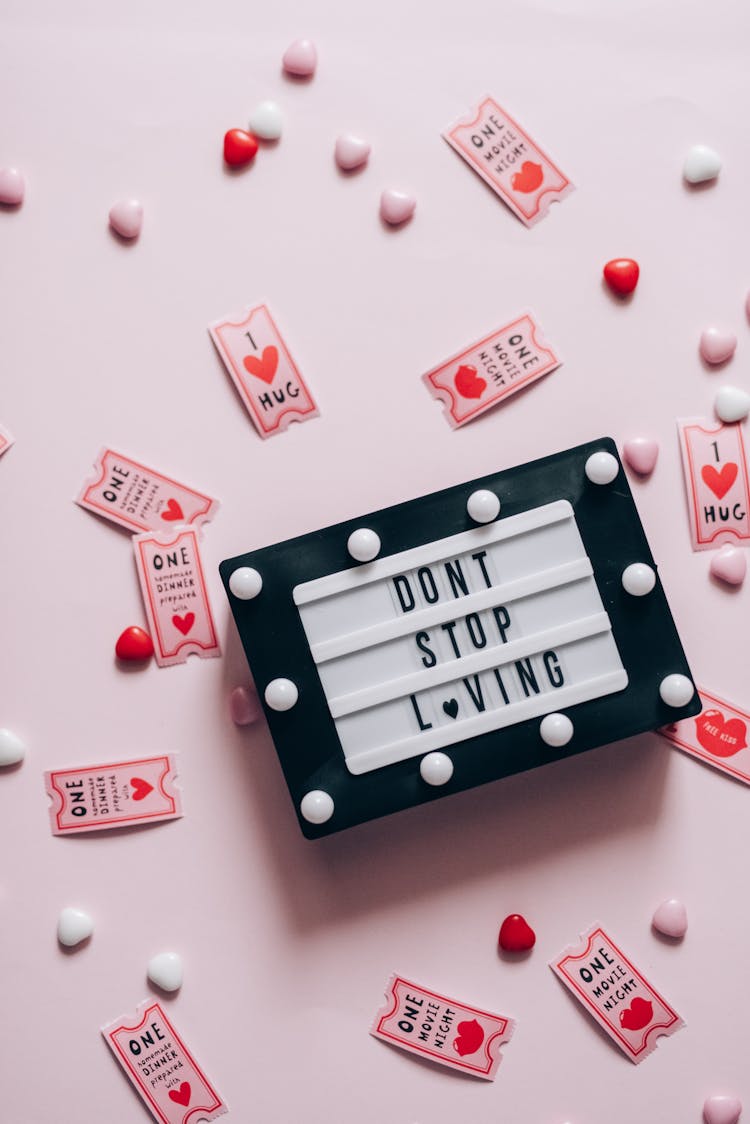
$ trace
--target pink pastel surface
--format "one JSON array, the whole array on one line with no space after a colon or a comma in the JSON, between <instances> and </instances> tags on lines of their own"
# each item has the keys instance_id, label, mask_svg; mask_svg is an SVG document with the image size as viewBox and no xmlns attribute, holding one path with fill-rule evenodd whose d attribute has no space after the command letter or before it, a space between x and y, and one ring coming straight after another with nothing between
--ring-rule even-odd
<instances>
[{"instance_id":1,"label":"pink pastel surface","mask_svg":"<svg viewBox=\"0 0 750 1124\"><path fill-rule=\"evenodd\" d=\"M173 948L185 958L185 985L163 1005L230 1106L230 1120L268 1124L420 1124L443 1120L632 1124L633 1120L698 1121L705 1098L726 1089L750 1104L746 1025L750 828L747 788L649 734L311 844L301 837L266 727L233 725L226 696L249 678L215 569L222 558L602 435L622 441L646 432L661 444L657 471L631 484L696 677L747 710L747 584L735 593L707 580L707 558L691 551L675 417L711 417L716 377L704 370L695 344L706 323L730 321L747 352L743 303L750 281L745 231L750 161L744 114L750 95L746 50L750 8L731 0L703 4L550 0L510 8L485 0L413 8L395 0L357 6L338 0L243 2L106 5L9 0L0 18L1 164L22 168L29 187L23 207L0 212L3 342L0 417L17 441L0 463L3 661L0 720L29 744L24 764L0 776L3 1008L0 1059L3 1119L14 1123L137 1124L149 1117L102 1041L98 1029L144 999L146 963L157 948ZM224 657L170 668L117 669L112 645L141 604L129 537L71 502L93 451L104 442L145 455L222 501L201 548ZM688 1022L642 1066L634 1068L556 981L545 964L596 916ZM392 971L519 1020L495 1084L473 1082L380 1045L367 1032ZM65 839L50 836L42 770L178 750L185 817L159 826ZM451 431L419 375L528 306L566 360L559 371L463 429ZM576 182L578 188L529 231L441 139L440 131L489 90ZM321 408L321 417L263 442L243 408L205 329L211 319L267 300ZM267 96L284 107L285 135L239 177L222 168L223 132ZM102 220L112 201L132 191L144 203L148 231L130 246L112 237ZM510 911L533 917L538 944L522 963L496 954L498 924ZM420 200L415 221L391 232L378 221L378 195L385 184L408 183ZM71 956L56 947L55 920L70 902L96 916L95 939ZM279 73L282 51L300 34L314 38L322 60L313 83L292 82ZM636 299L623 305L601 286L601 263L622 253L642 264ZM357 177L342 177L330 156L336 136L352 128L373 143L372 163ZM695 142L717 148L725 168L708 191L684 186L680 169ZM691 930L678 948L650 932L654 905L673 895L687 904Z\"/></svg>"}]
</instances>

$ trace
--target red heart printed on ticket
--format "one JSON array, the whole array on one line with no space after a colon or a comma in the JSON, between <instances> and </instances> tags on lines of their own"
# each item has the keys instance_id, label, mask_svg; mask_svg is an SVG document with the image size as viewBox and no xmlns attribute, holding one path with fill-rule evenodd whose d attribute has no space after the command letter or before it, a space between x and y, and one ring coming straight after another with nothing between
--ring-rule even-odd
<instances>
[{"instance_id":1,"label":"red heart printed on ticket","mask_svg":"<svg viewBox=\"0 0 750 1124\"><path fill-rule=\"evenodd\" d=\"M293 421L302 421L318 416L318 408L281 335L267 307L260 305L250 309L237 320L226 318L210 324L209 333L240 396L259 433L264 438L283 431Z\"/></svg>"},{"instance_id":2,"label":"red heart printed on ticket","mask_svg":"<svg viewBox=\"0 0 750 1124\"><path fill-rule=\"evenodd\" d=\"M546 214L552 201L563 199L575 186L508 113L492 97L486 96L478 106L443 132L443 137L488 184L526 226L531 226Z\"/></svg>"},{"instance_id":3,"label":"red heart printed on ticket","mask_svg":"<svg viewBox=\"0 0 750 1124\"><path fill-rule=\"evenodd\" d=\"M147 1001L140 1005L132 1018L124 1017L103 1028L101 1032L115 1056L156 1120L164 1124L196 1124L200 1121L210 1121L228 1112L227 1106L197 1063L192 1053L178 1034L159 1003Z\"/></svg>"},{"instance_id":4,"label":"red heart printed on ticket","mask_svg":"<svg viewBox=\"0 0 750 1124\"><path fill-rule=\"evenodd\" d=\"M562 359L539 339L542 331L531 313L524 313L511 323L491 333L422 376L430 392L445 405L446 418L451 426L456 428L474 419L519 390L559 367Z\"/></svg>"},{"instance_id":5,"label":"red heart printed on ticket","mask_svg":"<svg viewBox=\"0 0 750 1124\"><path fill-rule=\"evenodd\" d=\"M14 439L8 430L1 426L0 427L0 456L8 450L14 443Z\"/></svg>"},{"instance_id":6,"label":"red heart printed on ticket","mask_svg":"<svg viewBox=\"0 0 750 1124\"><path fill-rule=\"evenodd\" d=\"M481 1078L492 1080L501 1061L500 1046L510 1040L515 1026L514 1020L455 1001L393 974L386 988L386 1003L377 1013L370 1032L374 1036L408 1051Z\"/></svg>"},{"instance_id":7,"label":"red heart printed on ticket","mask_svg":"<svg viewBox=\"0 0 750 1124\"><path fill-rule=\"evenodd\" d=\"M750 785L750 713L699 687L699 695L704 708L699 715L662 728L658 732L672 744L729 775Z\"/></svg>"},{"instance_id":8,"label":"red heart printed on ticket","mask_svg":"<svg viewBox=\"0 0 750 1124\"><path fill-rule=\"evenodd\" d=\"M154 641L155 657L160 666L183 663L191 653L203 657L220 656L220 648L210 607L204 573L200 557L198 535L192 528L178 527L172 537L150 533L134 536L133 540L137 567L150 632Z\"/></svg>"},{"instance_id":9,"label":"red heart printed on ticket","mask_svg":"<svg viewBox=\"0 0 750 1124\"><path fill-rule=\"evenodd\" d=\"M744 544L750 542L750 522L748 516L750 504L750 483L743 434L740 424L718 424L699 418L677 420L687 495L691 539L694 550L717 548L727 543Z\"/></svg>"},{"instance_id":10,"label":"red heart printed on ticket","mask_svg":"<svg viewBox=\"0 0 750 1124\"><path fill-rule=\"evenodd\" d=\"M639 1063L654 1049L660 1036L672 1034L685 1025L683 1020L652 986L599 925L595 925L582 935L580 944L565 949L549 966L633 1063Z\"/></svg>"},{"instance_id":11,"label":"red heart printed on ticket","mask_svg":"<svg viewBox=\"0 0 750 1124\"><path fill-rule=\"evenodd\" d=\"M200 525L212 518L220 505L217 501L108 448L102 448L94 464L94 474L84 485L76 500L79 505L132 531L141 532L167 527L175 523Z\"/></svg>"},{"instance_id":12,"label":"red heart printed on ticket","mask_svg":"<svg viewBox=\"0 0 750 1124\"><path fill-rule=\"evenodd\" d=\"M175 819L182 816L181 794L175 783L177 768L174 754L107 764L47 771L44 775L46 791L52 802L49 810L52 833L58 835L95 831Z\"/></svg>"}]
</instances>

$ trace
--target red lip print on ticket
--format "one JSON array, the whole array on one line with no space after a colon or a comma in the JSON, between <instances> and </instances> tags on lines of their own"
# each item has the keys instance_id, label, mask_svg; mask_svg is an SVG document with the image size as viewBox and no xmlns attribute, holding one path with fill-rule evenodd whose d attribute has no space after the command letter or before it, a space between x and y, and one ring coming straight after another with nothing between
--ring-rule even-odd
<instances>
[{"instance_id":1,"label":"red lip print on ticket","mask_svg":"<svg viewBox=\"0 0 750 1124\"><path fill-rule=\"evenodd\" d=\"M193 529L181 527L171 539L155 534L136 535L133 540L137 568L149 627L154 643L156 661L161 666L183 663L191 653L205 658L220 656L220 648L210 607L204 573L200 557L198 535Z\"/></svg>"},{"instance_id":2,"label":"red lip print on ticket","mask_svg":"<svg viewBox=\"0 0 750 1124\"><path fill-rule=\"evenodd\" d=\"M124 1017L103 1028L101 1032L115 1056L156 1120L164 1124L196 1124L200 1121L211 1121L227 1112L228 1108L196 1061L192 1053L177 1032L159 1003L146 1001L139 1006L133 1018Z\"/></svg>"},{"instance_id":3,"label":"red lip print on ticket","mask_svg":"<svg viewBox=\"0 0 750 1124\"><path fill-rule=\"evenodd\" d=\"M318 416L318 408L266 306L260 305L251 309L238 321L227 319L216 321L209 328L210 335L258 432L264 438L283 431L293 421L302 421Z\"/></svg>"},{"instance_id":4,"label":"red lip print on ticket","mask_svg":"<svg viewBox=\"0 0 750 1124\"><path fill-rule=\"evenodd\" d=\"M108 448L102 448L99 453L94 468L94 475L84 485L76 500L79 505L132 531L142 532L160 528L167 528L177 523L200 525L214 515L219 505L217 501Z\"/></svg>"},{"instance_id":5,"label":"red lip print on ticket","mask_svg":"<svg viewBox=\"0 0 750 1124\"><path fill-rule=\"evenodd\" d=\"M444 138L502 199L525 225L531 226L546 214L551 202L562 199L574 189L574 185L518 124L493 98L487 96L466 116L458 120L442 134Z\"/></svg>"},{"instance_id":6,"label":"red lip print on ticket","mask_svg":"<svg viewBox=\"0 0 750 1124\"><path fill-rule=\"evenodd\" d=\"M457 1002L393 974L386 988L386 1003L377 1013L370 1032L374 1036L408 1051L481 1078L492 1080L501 1061L500 1046L510 1040L515 1026L514 1020Z\"/></svg>"},{"instance_id":7,"label":"red lip print on ticket","mask_svg":"<svg viewBox=\"0 0 750 1124\"><path fill-rule=\"evenodd\" d=\"M740 424L715 424L699 418L677 420L687 494L692 545L695 551L719 547L727 542L744 544L750 541L750 522L747 514L750 504L750 486L744 441Z\"/></svg>"},{"instance_id":8,"label":"red lip print on ticket","mask_svg":"<svg viewBox=\"0 0 750 1124\"><path fill-rule=\"evenodd\" d=\"M454 429L479 416L517 391L556 369L562 362L554 351L540 342L541 331L532 314L526 312L508 325L497 330L422 376L431 393L445 404L446 419Z\"/></svg>"},{"instance_id":9,"label":"red lip print on ticket","mask_svg":"<svg viewBox=\"0 0 750 1124\"><path fill-rule=\"evenodd\" d=\"M46 791L52 802L49 810L52 833L58 835L95 831L174 819L182 816L181 794L175 783L177 768L174 754L107 764L48 771L44 773Z\"/></svg>"},{"instance_id":10,"label":"red lip print on ticket","mask_svg":"<svg viewBox=\"0 0 750 1124\"><path fill-rule=\"evenodd\" d=\"M750 785L750 749L748 745L750 730L750 714L739 707L700 687L699 696L704 708L698 716L661 728L658 732L674 745L719 770Z\"/></svg>"},{"instance_id":11,"label":"red lip print on ticket","mask_svg":"<svg viewBox=\"0 0 750 1124\"><path fill-rule=\"evenodd\" d=\"M579 945L568 948L548 965L632 1061L637 1064L654 1049L660 1036L672 1034L685 1025L683 1020L652 986L598 924L583 934Z\"/></svg>"}]
</instances>

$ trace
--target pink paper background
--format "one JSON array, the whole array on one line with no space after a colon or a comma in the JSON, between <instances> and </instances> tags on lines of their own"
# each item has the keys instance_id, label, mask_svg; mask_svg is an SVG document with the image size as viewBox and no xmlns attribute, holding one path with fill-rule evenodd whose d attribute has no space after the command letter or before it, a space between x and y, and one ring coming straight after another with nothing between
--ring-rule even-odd
<instances>
[{"instance_id":1,"label":"pink paper background","mask_svg":"<svg viewBox=\"0 0 750 1124\"><path fill-rule=\"evenodd\" d=\"M0 1056L3 1121L127 1124L148 1118L102 1042L98 1029L145 998L147 959L165 948L183 953L186 983L166 1007L240 1122L422 1124L439 1119L527 1124L630 1124L635 1119L698 1123L704 1097L725 1089L750 1100L747 1058L749 792L649 735L311 844L301 838L265 727L237 730L228 718L227 693L247 675L215 571L221 558L601 435L655 434L663 448L653 481L633 487L698 682L747 707L748 588L732 594L708 580L709 555L691 552L674 418L709 414L722 380L748 385L747 129L749 8L735 1L602 4L600 0L355 5L338 0L114 5L7 0L2 16L0 164L18 164L29 180L23 208L0 214L3 346L0 418L18 440L0 463L3 593L0 722L28 739L27 762L0 777L2 1014ZM71 502L102 442L114 445L222 500L203 545L224 658L129 673L114 668L113 643L124 625L144 623L129 537ZM392 970L519 1020L495 1084L457 1077L376 1043L367 1032ZM637 1069L598 1031L545 965L598 917L689 1023ZM54 838L49 833L42 770L178 749L186 818L171 824L94 837ZM565 359L565 367L466 428L452 432L418 376L528 306ZM578 190L527 231L438 135L486 90L493 93L575 180ZM205 330L211 321L263 300L278 315L323 415L266 442L256 435ZM276 97L287 115L284 136L240 175L222 169L221 139L262 97ZM741 343L726 376L704 370L696 352L700 330L714 321L736 329ZM504 914L522 911L538 930L537 949L521 964L498 959L494 940ZM699 141L716 146L726 164L717 185L690 191L679 178L686 148ZM56 915L68 903L89 909L98 922L90 947L65 955L55 944ZM309 85L282 78L278 61L290 39L309 33L320 48L320 72ZM613 300L599 283L603 261L624 254L640 260L643 278L629 305ZM692 928L677 948L649 932L653 907L672 894L686 900ZM109 205L132 193L145 203L142 239L126 247L106 230ZM415 220L399 232L383 228L376 212L382 188L405 185L419 196ZM373 141L369 168L346 178L332 164L333 140L350 129Z\"/></svg>"}]
</instances>

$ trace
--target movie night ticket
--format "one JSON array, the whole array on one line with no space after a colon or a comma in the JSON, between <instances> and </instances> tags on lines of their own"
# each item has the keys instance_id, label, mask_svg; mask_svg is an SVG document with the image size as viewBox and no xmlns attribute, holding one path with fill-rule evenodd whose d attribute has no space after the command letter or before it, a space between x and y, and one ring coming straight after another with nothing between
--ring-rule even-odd
<instances>
[{"instance_id":1,"label":"movie night ticket","mask_svg":"<svg viewBox=\"0 0 750 1124\"><path fill-rule=\"evenodd\" d=\"M150 632L154 641L155 659L160 666L183 663L191 653L205 658L220 656L220 648L210 607L204 573L200 557L198 535L192 528L180 527L170 539L153 533L133 536L136 562Z\"/></svg>"},{"instance_id":2,"label":"movie night ticket","mask_svg":"<svg viewBox=\"0 0 750 1124\"><path fill-rule=\"evenodd\" d=\"M687 495L692 545L695 551L719 547L727 543L743 545L750 541L750 521L748 515L750 504L750 484L742 428L737 424L718 424L699 418L677 420Z\"/></svg>"},{"instance_id":3,"label":"movie night ticket","mask_svg":"<svg viewBox=\"0 0 750 1124\"><path fill-rule=\"evenodd\" d=\"M94 831L174 819L182 816L181 795L175 784L177 769L174 754L106 764L48 771L44 773L46 791L52 802L49 810L52 832L57 835Z\"/></svg>"},{"instance_id":4,"label":"movie night ticket","mask_svg":"<svg viewBox=\"0 0 750 1124\"><path fill-rule=\"evenodd\" d=\"M580 944L568 948L548 965L571 992L634 1063L639 1063L654 1049L658 1038L663 1035L671 1035L685 1025L683 1019L659 994L600 926L596 925L582 935Z\"/></svg>"},{"instance_id":5,"label":"movie night ticket","mask_svg":"<svg viewBox=\"0 0 750 1124\"><path fill-rule=\"evenodd\" d=\"M723 772L750 785L750 749L748 745L748 731L750 727L750 714L745 710L700 687L699 695L703 708L700 714L662 728L658 732L672 744Z\"/></svg>"},{"instance_id":6,"label":"movie night ticket","mask_svg":"<svg viewBox=\"0 0 750 1124\"><path fill-rule=\"evenodd\" d=\"M575 186L507 112L502 109L494 99L488 96L464 117L458 120L441 135L489 185L525 225L531 226L546 214L552 201L563 199Z\"/></svg>"},{"instance_id":7,"label":"movie night ticket","mask_svg":"<svg viewBox=\"0 0 750 1124\"><path fill-rule=\"evenodd\" d=\"M501 1061L500 1047L509 1041L515 1027L514 1020L455 1001L393 974L386 988L386 1003L377 1013L370 1032L374 1036L408 1051L481 1078L492 1080Z\"/></svg>"},{"instance_id":8,"label":"movie night ticket","mask_svg":"<svg viewBox=\"0 0 750 1124\"><path fill-rule=\"evenodd\" d=\"M85 482L76 500L79 505L131 531L142 532L178 524L194 524L198 526L212 517L218 508L218 501L173 480L109 448L101 448L95 463L93 476Z\"/></svg>"},{"instance_id":9,"label":"movie night ticket","mask_svg":"<svg viewBox=\"0 0 750 1124\"><path fill-rule=\"evenodd\" d=\"M451 426L456 428L477 417L519 390L554 370L561 364L560 357L540 340L541 331L532 314L525 313L512 322L471 345L422 376L430 392L444 404L446 418Z\"/></svg>"},{"instance_id":10,"label":"movie night ticket","mask_svg":"<svg viewBox=\"0 0 750 1124\"><path fill-rule=\"evenodd\" d=\"M138 1007L133 1018L124 1017L104 1027L101 1032L115 1056L156 1120L164 1124L198 1124L203 1121L211 1121L229 1110L158 1002L146 1001Z\"/></svg>"},{"instance_id":11,"label":"movie night ticket","mask_svg":"<svg viewBox=\"0 0 750 1124\"><path fill-rule=\"evenodd\" d=\"M259 433L264 438L283 431L293 421L303 421L318 416L318 408L267 307L260 305L250 309L237 321L226 318L209 325L209 333L238 392Z\"/></svg>"}]
</instances>

